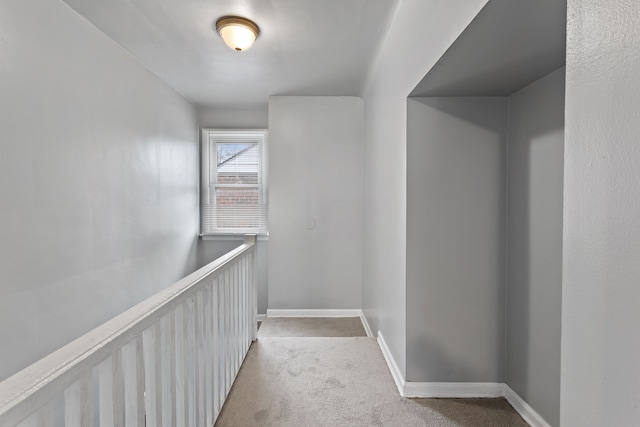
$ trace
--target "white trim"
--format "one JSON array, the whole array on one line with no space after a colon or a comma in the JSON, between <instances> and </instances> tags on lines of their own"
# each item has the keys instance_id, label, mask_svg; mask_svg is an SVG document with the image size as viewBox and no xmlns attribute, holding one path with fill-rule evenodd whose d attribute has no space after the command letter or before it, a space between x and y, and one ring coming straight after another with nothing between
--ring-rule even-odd
<instances>
[{"instance_id":1,"label":"white trim","mask_svg":"<svg viewBox=\"0 0 640 427\"><path fill-rule=\"evenodd\" d=\"M265 314L257 314L256 316L256 320L259 322L263 322L265 319L267 315Z\"/></svg>"},{"instance_id":2,"label":"white trim","mask_svg":"<svg viewBox=\"0 0 640 427\"><path fill-rule=\"evenodd\" d=\"M532 427L550 427L543 417L538 413L512 389L505 383L473 383L451 382L411 382L405 381L385 341L381 331L378 331L378 343L400 395L409 398L491 398L504 397L519 415ZM366 319L363 313L362 320L365 325Z\"/></svg>"},{"instance_id":3,"label":"white trim","mask_svg":"<svg viewBox=\"0 0 640 427\"><path fill-rule=\"evenodd\" d=\"M360 317L363 327L364 328L367 335L367 337L373 337L373 334L369 325L366 317L364 313L364 311L360 310Z\"/></svg>"},{"instance_id":4,"label":"white trim","mask_svg":"<svg viewBox=\"0 0 640 427\"><path fill-rule=\"evenodd\" d=\"M504 388L502 383L478 383L474 382L470 383L456 382L412 382L406 381L404 387L404 397L410 397L433 398L471 398L475 397L490 398L502 397Z\"/></svg>"},{"instance_id":5,"label":"white trim","mask_svg":"<svg viewBox=\"0 0 640 427\"><path fill-rule=\"evenodd\" d=\"M201 136L200 205L200 236L211 236L222 235L221 238L203 238L203 240L235 240L232 235L259 232L264 235L268 235L268 130L262 129L233 130L228 129L201 128L200 132ZM214 194L217 188L229 186L218 182L219 171L225 166L218 165L216 159L217 143L235 143L233 142L250 144L257 149L256 171L258 180L255 184L238 184L233 187L253 188L258 190L259 198L256 209L245 217L255 220L254 227L219 227L218 220L218 215L222 218L233 214L236 204L226 206L220 211L216 205Z\"/></svg>"},{"instance_id":6,"label":"white trim","mask_svg":"<svg viewBox=\"0 0 640 427\"><path fill-rule=\"evenodd\" d=\"M504 397L519 415L532 427L551 427L539 413L538 413L514 391L507 384L501 383L468 383L446 382L404 382L403 392L400 393L405 397L424 398L489 398ZM384 348L382 353L385 354Z\"/></svg>"},{"instance_id":7,"label":"white trim","mask_svg":"<svg viewBox=\"0 0 640 427\"><path fill-rule=\"evenodd\" d=\"M267 317L361 317L361 309L267 309Z\"/></svg>"},{"instance_id":8,"label":"white trim","mask_svg":"<svg viewBox=\"0 0 640 427\"><path fill-rule=\"evenodd\" d=\"M205 241L242 241L245 234L199 234L200 238ZM269 234L257 234L257 241L269 241Z\"/></svg>"},{"instance_id":9,"label":"white trim","mask_svg":"<svg viewBox=\"0 0 640 427\"><path fill-rule=\"evenodd\" d=\"M385 360L388 366L395 383L401 396L404 396L405 381L402 374L393 357L385 341L381 331L378 331L377 340L382 353Z\"/></svg>"},{"instance_id":10,"label":"white trim","mask_svg":"<svg viewBox=\"0 0 640 427\"><path fill-rule=\"evenodd\" d=\"M504 396L512 406L531 427L550 427L550 425L544 420L542 416L538 413L526 402L512 389L507 384L503 384Z\"/></svg>"}]
</instances>

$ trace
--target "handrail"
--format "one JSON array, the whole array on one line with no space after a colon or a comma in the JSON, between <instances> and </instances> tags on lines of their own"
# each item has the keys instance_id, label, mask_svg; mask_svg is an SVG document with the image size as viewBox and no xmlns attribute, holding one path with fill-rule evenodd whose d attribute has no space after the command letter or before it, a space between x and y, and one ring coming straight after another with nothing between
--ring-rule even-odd
<instances>
[{"instance_id":1,"label":"handrail","mask_svg":"<svg viewBox=\"0 0 640 427\"><path fill-rule=\"evenodd\" d=\"M256 235L247 235L243 244L156 294L29 366L0 383L0 426L12 426L18 423L83 376L89 370L96 366L181 304L206 285L205 279L222 270L254 247L256 240ZM251 338L255 339L255 328Z\"/></svg>"}]
</instances>

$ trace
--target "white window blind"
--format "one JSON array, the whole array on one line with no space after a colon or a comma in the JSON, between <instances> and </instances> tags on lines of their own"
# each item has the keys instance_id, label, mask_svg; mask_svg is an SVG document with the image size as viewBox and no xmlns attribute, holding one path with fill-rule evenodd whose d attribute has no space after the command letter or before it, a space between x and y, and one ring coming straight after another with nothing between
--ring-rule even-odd
<instances>
[{"instance_id":1,"label":"white window blind","mask_svg":"<svg viewBox=\"0 0 640 427\"><path fill-rule=\"evenodd\" d=\"M266 150L267 132L262 130L226 130L202 129L202 175L201 234L248 233L268 233L268 210Z\"/></svg>"}]
</instances>

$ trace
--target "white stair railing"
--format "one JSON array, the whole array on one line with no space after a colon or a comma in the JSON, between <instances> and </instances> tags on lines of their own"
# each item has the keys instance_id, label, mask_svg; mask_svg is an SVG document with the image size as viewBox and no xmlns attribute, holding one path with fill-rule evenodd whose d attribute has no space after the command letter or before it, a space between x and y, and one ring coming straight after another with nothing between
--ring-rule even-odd
<instances>
[{"instance_id":1,"label":"white stair railing","mask_svg":"<svg viewBox=\"0 0 640 427\"><path fill-rule=\"evenodd\" d=\"M246 236L244 244L157 294L0 383L0 426L134 426L213 426L257 330L256 315L257 309L255 236Z\"/></svg>"}]
</instances>

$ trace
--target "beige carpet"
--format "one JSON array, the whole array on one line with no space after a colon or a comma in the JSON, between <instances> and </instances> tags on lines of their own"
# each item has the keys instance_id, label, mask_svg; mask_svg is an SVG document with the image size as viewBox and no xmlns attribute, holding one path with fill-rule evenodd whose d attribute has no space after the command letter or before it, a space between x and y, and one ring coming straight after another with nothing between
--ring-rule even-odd
<instances>
[{"instance_id":1,"label":"beige carpet","mask_svg":"<svg viewBox=\"0 0 640 427\"><path fill-rule=\"evenodd\" d=\"M408 399L400 397L375 339L363 337L263 337L261 328L258 341L252 345L218 420L216 426L432 426L438 427L451 426L528 426L504 399ZM269 323L267 318L262 327Z\"/></svg>"},{"instance_id":2,"label":"beige carpet","mask_svg":"<svg viewBox=\"0 0 640 427\"><path fill-rule=\"evenodd\" d=\"M353 317L331 318L324 317L316 318L275 318L267 317L260 327L258 337L366 337L366 333L359 317Z\"/></svg>"}]
</instances>

